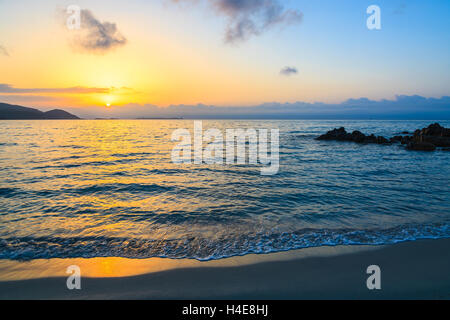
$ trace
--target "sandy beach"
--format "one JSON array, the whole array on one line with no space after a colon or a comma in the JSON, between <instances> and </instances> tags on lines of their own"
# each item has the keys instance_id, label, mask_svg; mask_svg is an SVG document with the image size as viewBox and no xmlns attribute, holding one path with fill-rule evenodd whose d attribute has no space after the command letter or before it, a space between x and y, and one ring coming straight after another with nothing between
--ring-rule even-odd
<instances>
[{"instance_id":1,"label":"sandy beach","mask_svg":"<svg viewBox=\"0 0 450 320\"><path fill-rule=\"evenodd\" d=\"M330 247L314 248L267 255L254 255L207 262L161 259L138 260L117 258L76 259L57 259L27 262L3 261L0 266L0 299L450 299L450 239L407 242L389 246L371 247ZM79 263L82 273L82 290L67 290L63 266ZM381 290L368 290L366 286L366 267L376 264L381 268ZM19 279L32 276L32 279ZM138 274L130 276L126 274Z\"/></svg>"}]
</instances>

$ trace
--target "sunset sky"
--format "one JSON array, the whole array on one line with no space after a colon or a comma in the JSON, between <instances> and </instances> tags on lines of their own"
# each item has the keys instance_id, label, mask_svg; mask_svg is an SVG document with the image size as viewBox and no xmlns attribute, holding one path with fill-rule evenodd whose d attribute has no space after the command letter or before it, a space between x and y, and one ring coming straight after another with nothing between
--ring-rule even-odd
<instances>
[{"instance_id":1,"label":"sunset sky","mask_svg":"<svg viewBox=\"0 0 450 320\"><path fill-rule=\"evenodd\" d=\"M57 107L93 107L120 106L124 108L130 104L166 106L182 104L195 105L199 103L221 106L249 106L270 102L291 103L296 101L338 103L350 98L391 99L398 95L418 95L436 98L450 94L450 4L448 0L419 1L391 0L387 1L327 0L309 1L249 0L194 0L62 1L0 0L0 101L42 108ZM64 25L68 16L65 12L68 5L78 5L82 10L81 30L70 30ZM377 4L381 9L382 30L367 30L367 6Z\"/></svg>"}]
</instances>

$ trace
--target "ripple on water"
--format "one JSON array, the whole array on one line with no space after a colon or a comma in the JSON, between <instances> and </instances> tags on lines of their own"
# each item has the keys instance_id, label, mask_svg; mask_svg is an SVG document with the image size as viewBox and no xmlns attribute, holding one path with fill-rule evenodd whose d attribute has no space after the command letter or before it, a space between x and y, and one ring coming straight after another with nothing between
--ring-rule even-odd
<instances>
[{"instance_id":1,"label":"ripple on water","mask_svg":"<svg viewBox=\"0 0 450 320\"><path fill-rule=\"evenodd\" d=\"M276 176L260 176L260 166L174 165L170 159L173 142L169 141L173 129L193 127L191 121L110 120L94 121L35 122L6 122L0 134L0 259L21 259L118 256L132 258L165 257L207 260L251 253L267 253L315 246L365 244L377 245L418 239L450 237L450 164L448 152L422 153L407 152L400 146L359 145L350 143L317 141L313 138L334 127L339 127L387 136L427 126L427 121L204 121L204 127L230 128L235 127L280 128L280 170ZM442 121L442 125L450 127L450 122Z\"/></svg>"}]
</instances>

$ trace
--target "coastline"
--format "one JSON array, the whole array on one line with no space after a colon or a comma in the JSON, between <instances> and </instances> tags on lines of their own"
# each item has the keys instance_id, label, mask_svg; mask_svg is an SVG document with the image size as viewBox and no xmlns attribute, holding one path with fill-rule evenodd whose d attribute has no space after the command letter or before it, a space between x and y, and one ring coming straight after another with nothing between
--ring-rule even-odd
<instances>
[{"instance_id":1,"label":"coastline","mask_svg":"<svg viewBox=\"0 0 450 320\"><path fill-rule=\"evenodd\" d=\"M141 260L120 258L67 259L38 260L27 262L21 262L6 260L0 261L0 299L450 299L450 238L433 240L421 240L382 246L349 246L310 248L264 255L251 255L204 262L193 260L175 260L155 258ZM67 290L65 267L78 263L82 271L81 290ZM366 286L366 270L369 265L380 265L382 290L368 290Z\"/></svg>"}]
</instances>

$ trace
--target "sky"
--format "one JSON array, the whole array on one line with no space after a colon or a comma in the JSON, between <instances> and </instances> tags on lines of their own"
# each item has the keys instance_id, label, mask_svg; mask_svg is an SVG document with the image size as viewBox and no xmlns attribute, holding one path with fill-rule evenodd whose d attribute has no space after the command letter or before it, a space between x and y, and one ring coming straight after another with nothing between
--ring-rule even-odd
<instances>
[{"instance_id":1,"label":"sky","mask_svg":"<svg viewBox=\"0 0 450 320\"><path fill-rule=\"evenodd\" d=\"M123 114L147 108L175 108L181 105L196 107L206 106L231 107L303 105L313 108L318 102L341 107L351 99L367 98L371 101L398 101L401 96L419 96L438 99L444 96L439 107L450 93L450 2L446 0L382 0L316 0L292 1L270 0L133 0L59 1L0 0L0 101L43 109L64 108L91 116L108 114L108 110ZM370 15L366 11L370 5L377 5L381 11L381 30L368 30L366 22ZM80 29L70 29L66 23L72 15L66 11L71 4L80 7Z\"/></svg>"}]
</instances>

